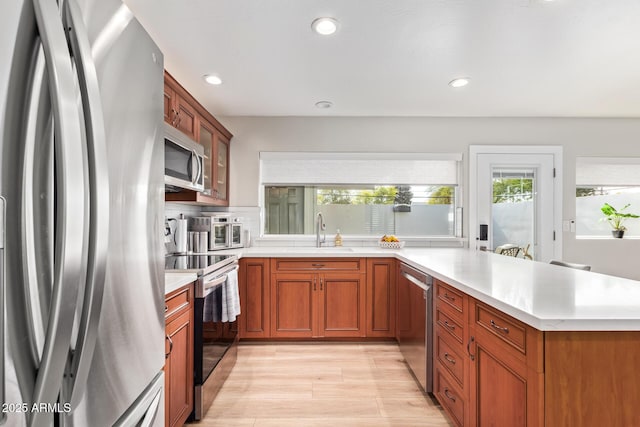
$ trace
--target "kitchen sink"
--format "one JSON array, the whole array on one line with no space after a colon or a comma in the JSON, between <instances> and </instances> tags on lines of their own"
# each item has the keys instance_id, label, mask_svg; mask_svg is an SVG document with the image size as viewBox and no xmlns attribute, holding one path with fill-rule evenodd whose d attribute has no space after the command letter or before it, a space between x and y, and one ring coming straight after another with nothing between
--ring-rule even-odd
<instances>
[{"instance_id":1,"label":"kitchen sink","mask_svg":"<svg viewBox=\"0 0 640 427\"><path fill-rule=\"evenodd\" d=\"M319 247L321 248L313 247L293 247L291 248L287 248L287 252L311 253L336 253L353 252L353 248L345 247Z\"/></svg>"}]
</instances>

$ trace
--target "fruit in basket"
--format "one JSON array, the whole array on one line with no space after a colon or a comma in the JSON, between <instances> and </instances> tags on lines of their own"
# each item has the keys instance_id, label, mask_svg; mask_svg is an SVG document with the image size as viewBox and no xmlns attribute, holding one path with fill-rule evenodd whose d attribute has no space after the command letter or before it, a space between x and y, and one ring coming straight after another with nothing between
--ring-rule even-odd
<instances>
[{"instance_id":1,"label":"fruit in basket","mask_svg":"<svg viewBox=\"0 0 640 427\"><path fill-rule=\"evenodd\" d=\"M383 242L399 242L399 239L394 235L384 235L381 239L380 241Z\"/></svg>"}]
</instances>

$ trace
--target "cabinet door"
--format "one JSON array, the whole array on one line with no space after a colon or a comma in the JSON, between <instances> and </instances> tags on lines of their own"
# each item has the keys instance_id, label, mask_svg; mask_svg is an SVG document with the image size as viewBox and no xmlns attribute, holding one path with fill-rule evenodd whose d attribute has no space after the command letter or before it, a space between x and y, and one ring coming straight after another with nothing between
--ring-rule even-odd
<instances>
[{"instance_id":1,"label":"cabinet door","mask_svg":"<svg viewBox=\"0 0 640 427\"><path fill-rule=\"evenodd\" d=\"M194 107L191 106L185 99L180 96L176 96L176 102L175 106L177 114L177 120L174 126L190 137L194 140L197 140L196 133L197 128L196 119L197 115Z\"/></svg>"},{"instance_id":2,"label":"cabinet door","mask_svg":"<svg viewBox=\"0 0 640 427\"><path fill-rule=\"evenodd\" d=\"M175 115L176 117L175 100L175 92L173 88L165 81L164 86L164 121L169 124L174 125Z\"/></svg>"},{"instance_id":3,"label":"cabinet door","mask_svg":"<svg viewBox=\"0 0 640 427\"><path fill-rule=\"evenodd\" d=\"M213 167L215 162L214 159L214 129L212 125L203 119L198 120L199 125L198 136L198 142L203 146L204 150L203 172L204 182L204 189L203 193L207 195L213 195L214 189L213 184L214 178Z\"/></svg>"},{"instance_id":4,"label":"cabinet door","mask_svg":"<svg viewBox=\"0 0 640 427\"><path fill-rule=\"evenodd\" d=\"M475 359L471 368L471 376L472 412L475 416L475 426L488 426L493 425L498 426L523 427L527 426L527 378L526 369L509 364L496 350L478 338L475 347Z\"/></svg>"},{"instance_id":5,"label":"cabinet door","mask_svg":"<svg viewBox=\"0 0 640 427\"><path fill-rule=\"evenodd\" d=\"M269 258L244 258L240 260L240 291L241 309L239 338L270 338L270 318L269 313L270 307Z\"/></svg>"},{"instance_id":6,"label":"cabinet door","mask_svg":"<svg viewBox=\"0 0 640 427\"><path fill-rule=\"evenodd\" d=\"M178 317L167 324L166 329L167 356L165 363L165 382L166 404L165 425L170 427L177 426L182 426L187 419L193 408L193 353L194 349L193 336L193 310L186 310Z\"/></svg>"},{"instance_id":7,"label":"cabinet door","mask_svg":"<svg viewBox=\"0 0 640 427\"><path fill-rule=\"evenodd\" d=\"M364 337L366 332L365 323L365 276L359 273L321 273L319 277L319 291L318 296L319 330L320 336L329 337Z\"/></svg>"},{"instance_id":8,"label":"cabinet door","mask_svg":"<svg viewBox=\"0 0 640 427\"><path fill-rule=\"evenodd\" d=\"M319 288L318 278L317 274L280 273L272 275L271 292L271 337L298 338L310 338L317 335L317 325L318 315L315 302L315 294Z\"/></svg>"},{"instance_id":9,"label":"cabinet door","mask_svg":"<svg viewBox=\"0 0 640 427\"><path fill-rule=\"evenodd\" d=\"M216 132L214 175L214 191L213 196L220 201L225 203L222 205L228 205L229 189L229 167L230 147L229 140L224 136L218 132Z\"/></svg>"},{"instance_id":10,"label":"cabinet door","mask_svg":"<svg viewBox=\"0 0 640 427\"><path fill-rule=\"evenodd\" d=\"M367 259L366 317L366 336L371 337L395 337L396 289L396 263L394 259L374 259Z\"/></svg>"}]
</instances>

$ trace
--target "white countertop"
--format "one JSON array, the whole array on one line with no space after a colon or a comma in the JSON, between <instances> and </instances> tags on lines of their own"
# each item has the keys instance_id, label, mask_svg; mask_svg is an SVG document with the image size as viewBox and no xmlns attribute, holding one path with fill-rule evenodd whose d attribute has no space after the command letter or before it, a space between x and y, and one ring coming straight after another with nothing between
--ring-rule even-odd
<instances>
[{"instance_id":1,"label":"white countertop","mask_svg":"<svg viewBox=\"0 0 640 427\"><path fill-rule=\"evenodd\" d=\"M175 290L180 288L198 279L195 273L171 272L165 272L165 295L167 295Z\"/></svg>"},{"instance_id":2,"label":"white countertop","mask_svg":"<svg viewBox=\"0 0 640 427\"><path fill-rule=\"evenodd\" d=\"M234 253L241 257L394 257L413 266L510 315L537 329L545 331L610 330L640 330L640 282L627 279L484 252L466 249L436 248L406 248L398 250L381 249L376 247L331 248L289 247L253 247L224 252Z\"/></svg>"}]
</instances>

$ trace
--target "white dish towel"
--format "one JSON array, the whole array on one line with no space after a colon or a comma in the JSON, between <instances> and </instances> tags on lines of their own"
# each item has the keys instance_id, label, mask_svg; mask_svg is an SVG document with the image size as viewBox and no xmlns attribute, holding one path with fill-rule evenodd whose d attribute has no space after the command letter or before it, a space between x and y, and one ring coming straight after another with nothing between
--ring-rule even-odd
<instances>
[{"instance_id":1,"label":"white dish towel","mask_svg":"<svg viewBox=\"0 0 640 427\"><path fill-rule=\"evenodd\" d=\"M237 316L241 313L238 283L238 277L237 270L233 270L227 274L227 279L222 286L222 299L221 322L231 322L235 321Z\"/></svg>"}]
</instances>

